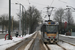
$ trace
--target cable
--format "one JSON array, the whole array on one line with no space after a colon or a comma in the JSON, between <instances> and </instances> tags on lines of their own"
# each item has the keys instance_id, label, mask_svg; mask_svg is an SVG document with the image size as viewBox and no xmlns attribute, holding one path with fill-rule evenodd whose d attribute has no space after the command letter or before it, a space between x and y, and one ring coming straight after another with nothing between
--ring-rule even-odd
<instances>
[{"instance_id":1,"label":"cable","mask_svg":"<svg viewBox=\"0 0 75 50\"><path fill-rule=\"evenodd\" d=\"M29 0L27 0L29 4L30 7L31 4L29 1Z\"/></svg>"},{"instance_id":2,"label":"cable","mask_svg":"<svg viewBox=\"0 0 75 50\"><path fill-rule=\"evenodd\" d=\"M44 6L48 6L46 5L34 2L33 3Z\"/></svg>"},{"instance_id":3,"label":"cable","mask_svg":"<svg viewBox=\"0 0 75 50\"><path fill-rule=\"evenodd\" d=\"M31 3L29 1L30 0L28 0L29 6Z\"/></svg>"},{"instance_id":4,"label":"cable","mask_svg":"<svg viewBox=\"0 0 75 50\"><path fill-rule=\"evenodd\" d=\"M50 6L53 4L54 0L53 0Z\"/></svg>"},{"instance_id":5,"label":"cable","mask_svg":"<svg viewBox=\"0 0 75 50\"><path fill-rule=\"evenodd\" d=\"M68 3L61 0L57 0L60 1L67 4Z\"/></svg>"},{"instance_id":6,"label":"cable","mask_svg":"<svg viewBox=\"0 0 75 50\"><path fill-rule=\"evenodd\" d=\"M48 6L46 5L35 2L31 1L32 3L44 6ZM30 3L29 0L28 2Z\"/></svg>"}]
</instances>

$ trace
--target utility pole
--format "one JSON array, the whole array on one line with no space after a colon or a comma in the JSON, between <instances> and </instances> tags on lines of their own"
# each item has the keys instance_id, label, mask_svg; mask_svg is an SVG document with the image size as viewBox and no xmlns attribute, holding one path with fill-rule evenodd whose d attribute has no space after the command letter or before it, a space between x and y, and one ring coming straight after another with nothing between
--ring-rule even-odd
<instances>
[{"instance_id":1,"label":"utility pole","mask_svg":"<svg viewBox=\"0 0 75 50\"><path fill-rule=\"evenodd\" d=\"M13 17L15 16L12 16L12 33L13 31Z\"/></svg>"},{"instance_id":2,"label":"utility pole","mask_svg":"<svg viewBox=\"0 0 75 50\"><path fill-rule=\"evenodd\" d=\"M25 10L25 8L21 3L22 7L22 38L24 34L24 25L25 27L24 22L24 18L23 14L25 14L23 11L23 7ZM26 31L25 30L25 32L26 32Z\"/></svg>"},{"instance_id":3,"label":"utility pole","mask_svg":"<svg viewBox=\"0 0 75 50\"><path fill-rule=\"evenodd\" d=\"M21 35L22 34L21 27L21 3L20 5L20 14L19 19L20 17L19 22L19 34Z\"/></svg>"},{"instance_id":4,"label":"utility pole","mask_svg":"<svg viewBox=\"0 0 75 50\"><path fill-rule=\"evenodd\" d=\"M11 36L11 30L10 32L11 28L11 0L9 0L9 29L8 33L9 33L8 37L9 41L11 39L10 34Z\"/></svg>"},{"instance_id":5,"label":"utility pole","mask_svg":"<svg viewBox=\"0 0 75 50\"><path fill-rule=\"evenodd\" d=\"M24 23L25 31L25 36L27 32L27 26L26 22L27 24L26 12L26 10L24 14L25 14L24 20L25 19L24 21L25 25Z\"/></svg>"},{"instance_id":6,"label":"utility pole","mask_svg":"<svg viewBox=\"0 0 75 50\"><path fill-rule=\"evenodd\" d=\"M24 22L23 11L23 7L25 10L25 7L20 3L16 3L14 4L19 4L20 6L20 15L19 19L20 17L19 24L19 33L21 36L21 33L23 37L24 33ZM21 29L21 18L22 20L22 32ZM22 15L21 13L21 5L22 7ZM22 16L22 19L21 17Z\"/></svg>"},{"instance_id":7,"label":"utility pole","mask_svg":"<svg viewBox=\"0 0 75 50\"><path fill-rule=\"evenodd\" d=\"M23 4L22 7L22 38L24 34L24 19L23 12L24 14L23 9Z\"/></svg>"},{"instance_id":8,"label":"utility pole","mask_svg":"<svg viewBox=\"0 0 75 50\"><path fill-rule=\"evenodd\" d=\"M52 12L54 8L54 7L49 7L50 6L46 7L47 9L47 13L50 21L50 17ZM50 14L49 11L50 8L51 8Z\"/></svg>"},{"instance_id":9,"label":"utility pole","mask_svg":"<svg viewBox=\"0 0 75 50\"><path fill-rule=\"evenodd\" d=\"M32 16L31 18L30 16L29 25L29 35L31 32L31 21L30 23ZM31 5L30 7L30 14L31 12ZM29 15L31 16L31 14Z\"/></svg>"}]
</instances>

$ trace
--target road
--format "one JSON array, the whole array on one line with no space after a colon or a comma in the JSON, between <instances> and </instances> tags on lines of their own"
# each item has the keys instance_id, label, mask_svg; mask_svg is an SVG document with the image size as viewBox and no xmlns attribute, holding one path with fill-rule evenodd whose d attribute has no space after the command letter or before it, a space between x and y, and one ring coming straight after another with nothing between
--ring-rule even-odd
<instances>
[{"instance_id":1,"label":"road","mask_svg":"<svg viewBox=\"0 0 75 50\"><path fill-rule=\"evenodd\" d=\"M43 45L43 43L41 39L41 34L40 36L39 31L37 35L37 36L34 41L30 49L28 50L46 50Z\"/></svg>"},{"instance_id":2,"label":"road","mask_svg":"<svg viewBox=\"0 0 75 50\"><path fill-rule=\"evenodd\" d=\"M42 42L41 35L39 31L35 32L35 34L30 37L29 37L25 39L19 43L18 43L15 45L8 48L6 50L72 50L72 49L75 49L75 46L72 45L65 42L59 41L57 44L44 44L43 41ZM68 41L71 42L71 43L74 42L74 41L71 40L74 40L74 39L71 39L69 40L69 38L65 38L60 36L60 38L62 40ZM71 46L72 48L68 47ZM62 44L64 44L64 46ZM67 44L65 45L65 44ZM67 47L66 46L67 45ZM68 46L68 45L70 45ZM71 41L72 41L72 42Z\"/></svg>"},{"instance_id":3,"label":"road","mask_svg":"<svg viewBox=\"0 0 75 50\"><path fill-rule=\"evenodd\" d=\"M60 36L59 35L59 39L64 41L75 45L75 39L73 38L66 37Z\"/></svg>"},{"instance_id":4,"label":"road","mask_svg":"<svg viewBox=\"0 0 75 50\"><path fill-rule=\"evenodd\" d=\"M39 32L37 32L36 34L9 48L7 48L6 50L45 50L44 46L43 46L43 42L41 41L41 35L39 35ZM33 41L32 40L33 40ZM32 42L31 41L32 41ZM30 43L31 42L31 43ZM29 45L29 46L28 45ZM28 47L27 46L28 46Z\"/></svg>"},{"instance_id":5,"label":"road","mask_svg":"<svg viewBox=\"0 0 75 50\"><path fill-rule=\"evenodd\" d=\"M24 50L24 49L27 45L33 38L34 35L30 37L25 39L19 43L15 44L17 45L11 46L12 47L5 49L8 50Z\"/></svg>"}]
</instances>

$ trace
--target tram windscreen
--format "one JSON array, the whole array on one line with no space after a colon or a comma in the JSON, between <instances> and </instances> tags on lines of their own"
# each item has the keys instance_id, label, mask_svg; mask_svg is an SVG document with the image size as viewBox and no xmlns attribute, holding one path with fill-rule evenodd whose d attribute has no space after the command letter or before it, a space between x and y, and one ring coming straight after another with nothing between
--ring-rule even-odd
<instances>
[{"instance_id":1,"label":"tram windscreen","mask_svg":"<svg viewBox=\"0 0 75 50\"><path fill-rule=\"evenodd\" d=\"M54 25L47 25L46 27L46 31L50 33L56 33L58 30L58 26Z\"/></svg>"}]
</instances>

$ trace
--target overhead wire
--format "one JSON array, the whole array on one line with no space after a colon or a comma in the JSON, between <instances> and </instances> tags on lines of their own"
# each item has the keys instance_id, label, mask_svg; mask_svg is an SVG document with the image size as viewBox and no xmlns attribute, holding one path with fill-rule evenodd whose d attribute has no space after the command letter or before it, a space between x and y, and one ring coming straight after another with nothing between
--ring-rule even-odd
<instances>
[{"instance_id":1,"label":"overhead wire","mask_svg":"<svg viewBox=\"0 0 75 50\"><path fill-rule=\"evenodd\" d=\"M35 4L37 4L43 6L48 6L46 5L35 2L27 0L30 5L31 3L29 2L31 2Z\"/></svg>"},{"instance_id":2,"label":"overhead wire","mask_svg":"<svg viewBox=\"0 0 75 50\"><path fill-rule=\"evenodd\" d=\"M72 4L65 1L59 0L57 0L68 5L72 5Z\"/></svg>"},{"instance_id":3,"label":"overhead wire","mask_svg":"<svg viewBox=\"0 0 75 50\"><path fill-rule=\"evenodd\" d=\"M32 3L37 4L43 6L48 6L43 4L42 4L31 1Z\"/></svg>"},{"instance_id":4,"label":"overhead wire","mask_svg":"<svg viewBox=\"0 0 75 50\"><path fill-rule=\"evenodd\" d=\"M72 3L68 3L64 1L60 0L57 1L60 1L66 4L67 5L71 5L72 7Z\"/></svg>"},{"instance_id":5,"label":"overhead wire","mask_svg":"<svg viewBox=\"0 0 75 50\"><path fill-rule=\"evenodd\" d=\"M42 5L38 8L42 9L41 6L48 6L43 4L42 4L31 1L27 0L29 4L30 5L25 5L27 6L31 6L31 2L35 4ZM19 1L17 0L16 1L19 3ZM23 0L23 1L24 1L25 0ZM38 6L37 5L37 7L38 7Z\"/></svg>"},{"instance_id":6,"label":"overhead wire","mask_svg":"<svg viewBox=\"0 0 75 50\"><path fill-rule=\"evenodd\" d=\"M61 0L57 0L60 1L67 4L67 2Z\"/></svg>"},{"instance_id":7,"label":"overhead wire","mask_svg":"<svg viewBox=\"0 0 75 50\"><path fill-rule=\"evenodd\" d=\"M31 2L38 5L42 6L46 6L48 5L38 3L36 2L31 1L27 0L29 4L30 7L31 3ZM53 4L54 0L52 1L50 6ZM18 1L17 0L17 2L18 2ZM38 6L37 5L37 7L38 7ZM40 8L40 7L39 6L39 8Z\"/></svg>"},{"instance_id":8,"label":"overhead wire","mask_svg":"<svg viewBox=\"0 0 75 50\"><path fill-rule=\"evenodd\" d=\"M44 9L42 8L41 7L42 6L48 6L43 4L42 4L31 1L27 0L30 6L31 2L35 4L40 5L40 8L39 6L37 6L33 5L33 6L38 7L41 9Z\"/></svg>"},{"instance_id":9,"label":"overhead wire","mask_svg":"<svg viewBox=\"0 0 75 50\"><path fill-rule=\"evenodd\" d=\"M30 0L28 0L29 6L31 3L29 1Z\"/></svg>"},{"instance_id":10,"label":"overhead wire","mask_svg":"<svg viewBox=\"0 0 75 50\"><path fill-rule=\"evenodd\" d=\"M52 0L50 7L53 3L54 1L54 0Z\"/></svg>"}]
</instances>

